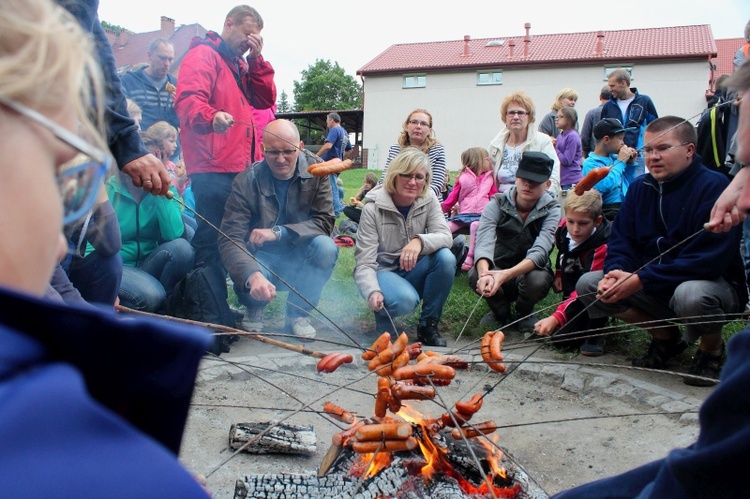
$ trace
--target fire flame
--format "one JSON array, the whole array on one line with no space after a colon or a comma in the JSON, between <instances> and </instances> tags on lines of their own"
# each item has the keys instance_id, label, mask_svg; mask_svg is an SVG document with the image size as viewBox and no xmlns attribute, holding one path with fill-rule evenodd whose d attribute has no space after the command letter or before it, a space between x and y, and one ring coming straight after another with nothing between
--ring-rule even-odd
<instances>
[{"instance_id":1,"label":"fire flame","mask_svg":"<svg viewBox=\"0 0 750 499\"><path fill-rule=\"evenodd\" d=\"M418 438L419 448L423 456L425 463L420 469L420 473L426 483L430 481L436 473L454 478L465 493L469 495L485 495L489 494L497 498L515 498L520 491L520 485L516 484L512 487L505 488L494 485L495 478L507 479L506 471L500 464L502 457L502 453L497 446L483 438L477 439L487 452L485 458L491 470L487 475L487 481L477 486L472 484L453 468L445 456L448 450L436 445L430 436L435 431L432 426L433 420L425 419L422 414L407 404L403 404L398 414L404 421L420 427L422 432L422 438ZM362 476L366 479L376 475L391 464L392 460L391 453L382 452L373 454L362 454L354 464L351 473L356 476ZM493 435L492 442L497 443L498 435Z\"/></svg>"}]
</instances>

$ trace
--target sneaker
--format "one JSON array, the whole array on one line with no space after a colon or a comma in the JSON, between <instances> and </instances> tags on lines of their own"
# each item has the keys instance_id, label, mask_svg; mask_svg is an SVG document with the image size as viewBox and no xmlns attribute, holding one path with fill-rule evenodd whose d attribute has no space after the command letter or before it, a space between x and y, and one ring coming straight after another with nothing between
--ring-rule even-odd
<instances>
[{"instance_id":1,"label":"sneaker","mask_svg":"<svg viewBox=\"0 0 750 499\"><path fill-rule=\"evenodd\" d=\"M644 356L636 358L632 360L632 366L639 367L658 369L665 367L667 361L683 352L688 346L686 341L681 338L678 340L667 340L653 339L646 354Z\"/></svg>"},{"instance_id":2,"label":"sneaker","mask_svg":"<svg viewBox=\"0 0 750 499\"><path fill-rule=\"evenodd\" d=\"M520 320L516 322L515 326L518 331L523 333L526 332L534 332L534 325L540 320L535 314L531 314Z\"/></svg>"},{"instance_id":3,"label":"sneaker","mask_svg":"<svg viewBox=\"0 0 750 499\"><path fill-rule=\"evenodd\" d=\"M426 324L418 326L417 331L418 340L422 342L425 345L430 346L445 347L447 344L444 338L442 338L438 330L438 321L434 319L426 319Z\"/></svg>"},{"instance_id":4,"label":"sneaker","mask_svg":"<svg viewBox=\"0 0 750 499\"><path fill-rule=\"evenodd\" d=\"M716 385L722 368L726 359L725 346L722 344L722 353L718 355L712 355L698 349L694 357L691 365L688 371L689 376L685 376L683 379L684 384L701 387L708 387ZM704 378L713 378L711 379L702 379ZM700 378L692 377L699 376Z\"/></svg>"},{"instance_id":5,"label":"sneaker","mask_svg":"<svg viewBox=\"0 0 750 499\"><path fill-rule=\"evenodd\" d=\"M292 322L290 327L292 334L302 339L314 339L316 336L316 330L311 324L307 317L296 317Z\"/></svg>"},{"instance_id":6,"label":"sneaker","mask_svg":"<svg viewBox=\"0 0 750 499\"><path fill-rule=\"evenodd\" d=\"M263 313L264 307L250 307L245 310L241 323L241 328L247 331L256 332L262 332L263 328Z\"/></svg>"},{"instance_id":7,"label":"sneaker","mask_svg":"<svg viewBox=\"0 0 750 499\"><path fill-rule=\"evenodd\" d=\"M587 338L584 342L580 349L581 355L589 357L597 357L603 355L604 353L605 338L600 336L599 337Z\"/></svg>"}]
</instances>

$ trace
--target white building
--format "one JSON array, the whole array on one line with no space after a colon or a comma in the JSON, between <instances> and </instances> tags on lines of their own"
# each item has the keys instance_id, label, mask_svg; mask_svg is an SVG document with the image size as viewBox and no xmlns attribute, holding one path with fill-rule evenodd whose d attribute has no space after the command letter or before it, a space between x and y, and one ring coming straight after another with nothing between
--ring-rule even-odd
<instances>
[{"instance_id":1,"label":"white building","mask_svg":"<svg viewBox=\"0 0 750 499\"><path fill-rule=\"evenodd\" d=\"M705 92L710 88L715 75L711 61L718 54L710 25L544 35L532 35L527 22L525 36L473 40L467 35L463 40L393 45L357 71L364 81L364 148L369 151L368 167L383 169L389 146L395 143L407 116L413 109L422 108L432 113L436 137L445 146L449 171L460 168L460 153L470 147L486 147L502 126L499 110L503 98L512 91L524 90L536 104L537 123L548 112L558 91L566 87L574 88L580 96L576 107L581 121L588 110L599 105L598 95L612 69L623 67L631 70L633 87L652 98L660 116L672 114L690 119L706 106Z\"/></svg>"}]
</instances>

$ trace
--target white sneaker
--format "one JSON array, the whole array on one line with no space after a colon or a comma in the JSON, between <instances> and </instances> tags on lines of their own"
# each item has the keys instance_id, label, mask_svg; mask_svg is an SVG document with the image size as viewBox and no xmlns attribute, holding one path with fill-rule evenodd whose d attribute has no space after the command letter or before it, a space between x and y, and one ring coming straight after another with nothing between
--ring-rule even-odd
<instances>
[{"instance_id":1,"label":"white sneaker","mask_svg":"<svg viewBox=\"0 0 750 499\"><path fill-rule=\"evenodd\" d=\"M293 320L291 326L291 330L293 334L301 338L311 339L316 337L316 330L311 324L307 317L298 317Z\"/></svg>"},{"instance_id":2,"label":"white sneaker","mask_svg":"<svg viewBox=\"0 0 750 499\"><path fill-rule=\"evenodd\" d=\"M264 307L251 307L246 309L241 323L242 329L252 332L262 332L263 328L263 313Z\"/></svg>"}]
</instances>

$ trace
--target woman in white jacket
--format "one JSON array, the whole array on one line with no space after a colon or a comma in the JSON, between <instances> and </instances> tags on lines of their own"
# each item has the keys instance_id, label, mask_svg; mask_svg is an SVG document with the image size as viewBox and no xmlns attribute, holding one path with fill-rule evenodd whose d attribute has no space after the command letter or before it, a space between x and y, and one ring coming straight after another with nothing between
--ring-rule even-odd
<instances>
[{"instance_id":1,"label":"woman in white jacket","mask_svg":"<svg viewBox=\"0 0 750 499\"><path fill-rule=\"evenodd\" d=\"M535 130L533 125L535 118L535 107L533 101L523 92L514 92L505 98L501 106L501 118L505 126L491 142L488 149L493 162L493 169L498 190L502 193L510 189L515 183L515 174L523 152L528 151L542 152L554 160L550 191L556 196L560 193L560 163L550 137Z\"/></svg>"},{"instance_id":2,"label":"woman in white jacket","mask_svg":"<svg viewBox=\"0 0 750 499\"><path fill-rule=\"evenodd\" d=\"M429 346L445 346L446 342L440 335L437 326L454 278L456 261L450 250L452 236L443 216L438 199L429 187L431 175L428 156L415 148L407 148L396 156L390 164L383 184L371 190L365 199L356 241L354 278L360 292L375 313L377 333L388 331L393 335L397 332L391 318L407 314L413 310L422 302L421 314L417 330L419 340Z\"/></svg>"}]
</instances>

